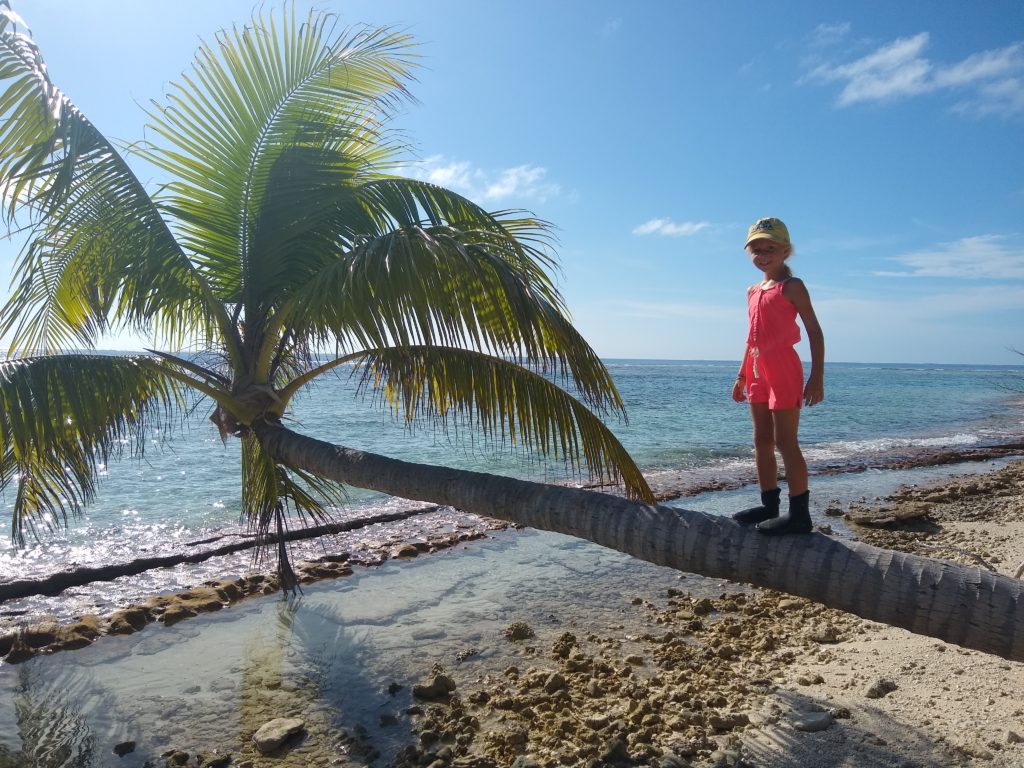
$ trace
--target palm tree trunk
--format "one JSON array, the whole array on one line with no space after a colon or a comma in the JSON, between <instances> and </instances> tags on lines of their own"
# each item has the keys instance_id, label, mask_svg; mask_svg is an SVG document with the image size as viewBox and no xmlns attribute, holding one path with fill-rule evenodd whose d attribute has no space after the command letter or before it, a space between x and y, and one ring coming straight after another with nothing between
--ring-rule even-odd
<instances>
[{"instance_id":1,"label":"palm tree trunk","mask_svg":"<svg viewBox=\"0 0 1024 768\"><path fill-rule=\"evenodd\" d=\"M340 482L401 497L440 504L540 529L579 537L653 563L691 573L766 587L809 599L869 619L1017 661L1024 661L1024 582L983 570L814 534L802 536L767 537L724 518L693 511L637 503L606 494L444 467L415 464L326 443L273 424L261 423L254 427L267 452L282 462Z\"/></svg>"}]
</instances>

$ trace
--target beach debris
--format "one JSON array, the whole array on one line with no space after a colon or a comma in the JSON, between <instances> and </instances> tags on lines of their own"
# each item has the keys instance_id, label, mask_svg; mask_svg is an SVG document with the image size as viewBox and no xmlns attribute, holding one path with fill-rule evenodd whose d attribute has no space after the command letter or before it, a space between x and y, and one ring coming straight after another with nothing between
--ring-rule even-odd
<instances>
[{"instance_id":1,"label":"beach debris","mask_svg":"<svg viewBox=\"0 0 1024 768\"><path fill-rule=\"evenodd\" d=\"M799 676L795 679L798 685L805 686L819 685L824 683L825 681L823 676L819 674L804 674Z\"/></svg>"},{"instance_id":2,"label":"beach debris","mask_svg":"<svg viewBox=\"0 0 1024 768\"><path fill-rule=\"evenodd\" d=\"M232 757L230 753L225 754L216 753L209 755L205 755L197 754L197 759L201 768L225 768L231 764Z\"/></svg>"},{"instance_id":3,"label":"beach debris","mask_svg":"<svg viewBox=\"0 0 1024 768\"><path fill-rule=\"evenodd\" d=\"M990 761L994 759L994 754L984 745L976 741L967 742L953 745L954 751L969 758L986 761Z\"/></svg>"},{"instance_id":4,"label":"beach debris","mask_svg":"<svg viewBox=\"0 0 1024 768\"><path fill-rule=\"evenodd\" d=\"M698 616L712 614L716 609L714 604L709 598L701 598L692 602L692 612Z\"/></svg>"},{"instance_id":5,"label":"beach debris","mask_svg":"<svg viewBox=\"0 0 1024 768\"><path fill-rule=\"evenodd\" d=\"M739 751L730 749L718 749L711 753L710 758L712 768L738 768L743 765L742 756Z\"/></svg>"},{"instance_id":6,"label":"beach debris","mask_svg":"<svg viewBox=\"0 0 1024 768\"><path fill-rule=\"evenodd\" d=\"M541 768L542 764L536 759L531 756L521 755L515 759L515 760L512 764L512 768Z\"/></svg>"},{"instance_id":7,"label":"beach debris","mask_svg":"<svg viewBox=\"0 0 1024 768\"><path fill-rule=\"evenodd\" d=\"M277 718L263 724L253 735L252 739L259 752L265 755L278 749L294 736L305 730L305 722L298 718Z\"/></svg>"},{"instance_id":8,"label":"beach debris","mask_svg":"<svg viewBox=\"0 0 1024 768\"><path fill-rule=\"evenodd\" d=\"M898 685L890 679L885 678L881 678L871 685L866 692L866 698L875 699L881 698L898 689Z\"/></svg>"},{"instance_id":9,"label":"beach debris","mask_svg":"<svg viewBox=\"0 0 1024 768\"><path fill-rule=\"evenodd\" d=\"M927 516L933 510L934 504L929 502L915 501L907 501L892 505L883 505L872 507L866 507L852 504L844 516L846 520L859 525L870 526L887 526Z\"/></svg>"},{"instance_id":10,"label":"beach debris","mask_svg":"<svg viewBox=\"0 0 1024 768\"><path fill-rule=\"evenodd\" d=\"M132 740L117 743L113 748L113 753L119 757L122 757L135 751L136 746L136 742Z\"/></svg>"},{"instance_id":11,"label":"beach debris","mask_svg":"<svg viewBox=\"0 0 1024 768\"><path fill-rule=\"evenodd\" d=\"M418 556L420 551L416 546L410 543L403 543L393 548L390 553L390 557L394 559L407 558L414 558Z\"/></svg>"},{"instance_id":12,"label":"beach debris","mask_svg":"<svg viewBox=\"0 0 1024 768\"><path fill-rule=\"evenodd\" d=\"M717 731L728 731L746 726L750 723L750 718L747 713L739 712L723 712L721 713L712 713L708 718L708 723Z\"/></svg>"},{"instance_id":13,"label":"beach debris","mask_svg":"<svg viewBox=\"0 0 1024 768\"><path fill-rule=\"evenodd\" d=\"M817 732L825 730L832 726L834 721L832 716L827 712L802 712L794 715L791 720L793 727L797 730L804 732Z\"/></svg>"},{"instance_id":14,"label":"beach debris","mask_svg":"<svg viewBox=\"0 0 1024 768\"><path fill-rule=\"evenodd\" d=\"M529 624L521 621L516 621L509 625L504 632L506 639L513 642L529 639L535 637L535 632Z\"/></svg>"},{"instance_id":15,"label":"beach debris","mask_svg":"<svg viewBox=\"0 0 1024 768\"><path fill-rule=\"evenodd\" d=\"M425 684L417 684L412 687L412 693L415 698L432 701L432 700L445 699L456 690L456 684L453 679L444 672L439 666L435 665L430 680Z\"/></svg>"},{"instance_id":16,"label":"beach debris","mask_svg":"<svg viewBox=\"0 0 1024 768\"><path fill-rule=\"evenodd\" d=\"M577 647L578 641L576 636L570 632L563 632L554 642L552 646L552 654L555 658L562 659L567 659L570 655Z\"/></svg>"},{"instance_id":17,"label":"beach debris","mask_svg":"<svg viewBox=\"0 0 1024 768\"><path fill-rule=\"evenodd\" d=\"M829 625L814 627L807 635L808 639L816 643L823 644L835 644L839 642L841 638L839 633L835 627Z\"/></svg>"}]
</instances>

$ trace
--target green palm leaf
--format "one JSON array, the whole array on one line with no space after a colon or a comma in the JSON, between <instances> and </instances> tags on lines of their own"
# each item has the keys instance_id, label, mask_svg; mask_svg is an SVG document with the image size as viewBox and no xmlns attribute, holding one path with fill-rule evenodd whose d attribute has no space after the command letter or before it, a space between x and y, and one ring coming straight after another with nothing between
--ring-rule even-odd
<instances>
[{"instance_id":1,"label":"green palm leaf","mask_svg":"<svg viewBox=\"0 0 1024 768\"><path fill-rule=\"evenodd\" d=\"M285 589L295 589L296 583L284 535L287 531L289 513L295 512L303 524L321 524L331 521L330 507L341 507L346 499L341 485L296 468L286 467L269 456L253 433L247 431L242 437L242 465L243 517L256 533L259 543L256 552L258 558L271 548L276 551L279 572Z\"/></svg>"},{"instance_id":2,"label":"green palm leaf","mask_svg":"<svg viewBox=\"0 0 1024 768\"><path fill-rule=\"evenodd\" d=\"M600 409L622 410L622 402L604 365L571 324L565 312L563 300L545 272L548 225L535 219L483 213L455 194L416 182L391 180L381 185L391 191L403 189L411 199L435 200L430 209L435 220L450 217L451 223L432 225L403 221L391 206L384 234L362 237L351 251L332 261L296 295L287 323L326 343L337 337L347 349L382 348L397 345L436 345L477 349L499 357L521 360L549 371L564 383L572 380L586 403Z\"/></svg>"},{"instance_id":3,"label":"green palm leaf","mask_svg":"<svg viewBox=\"0 0 1024 768\"><path fill-rule=\"evenodd\" d=\"M453 420L467 422L504 447L525 447L553 460L565 461L576 472L584 470L604 482L623 483L628 497L654 503L653 494L631 457L607 426L583 404L542 375L505 360L463 349L428 347L407 347L367 351L356 362L362 387L381 392L395 411L410 425L421 419L435 419L446 425Z\"/></svg>"},{"instance_id":4,"label":"green palm leaf","mask_svg":"<svg viewBox=\"0 0 1024 768\"><path fill-rule=\"evenodd\" d=\"M143 452L147 429L167 425L175 418L184 402L181 387L151 358L71 354L0 361L0 491L15 483L17 490L12 521L12 536L23 543L25 525L34 530L37 523L64 523L95 495L98 467L126 450L138 455Z\"/></svg>"},{"instance_id":5,"label":"green palm leaf","mask_svg":"<svg viewBox=\"0 0 1024 768\"><path fill-rule=\"evenodd\" d=\"M221 33L216 51L205 44L198 53L193 72L173 88L166 105L154 104L151 127L168 142L169 148L149 147L146 156L176 179L168 187L167 207L178 217L182 241L215 284L218 295L227 302L243 304L248 326L259 323L267 302L277 295L280 275L290 272L280 261L298 250L292 227L307 231L320 210L332 208L330 188L380 162L389 152L380 132L381 115L403 94L410 63L408 37L385 30L357 29L331 39L333 17L317 13L297 20L292 9L279 23L275 17L254 16L253 25Z\"/></svg>"},{"instance_id":6,"label":"green palm leaf","mask_svg":"<svg viewBox=\"0 0 1024 768\"><path fill-rule=\"evenodd\" d=\"M11 334L11 350L50 350L81 344L91 346L109 324L162 333L175 344L189 337L209 340L219 309L209 303L202 281L173 238L160 213L120 153L50 80L35 43L20 29L6 1L0 4L0 81L7 85L0 99L0 186L6 198L4 213L9 225L23 213L32 235L16 266L14 292L0 313L0 335Z\"/></svg>"}]
</instances>

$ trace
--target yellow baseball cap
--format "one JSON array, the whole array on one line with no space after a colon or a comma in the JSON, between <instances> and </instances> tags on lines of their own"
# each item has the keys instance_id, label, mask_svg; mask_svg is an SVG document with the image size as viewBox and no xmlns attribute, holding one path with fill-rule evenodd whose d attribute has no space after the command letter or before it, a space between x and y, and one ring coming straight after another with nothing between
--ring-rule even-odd
<instances>
[{"instance_id":1,"label":"yellow baseball cap","mask_svg":"<svg viewBox=\"0 0 1024 768\"><path fill-rule=\"evenodd\" d=\"M758 219L749 229L744 248L756 239L769 239L783 245L791 245L788 230L786 226L780 219L772 217Z\"/></svg>"}]
</instances>

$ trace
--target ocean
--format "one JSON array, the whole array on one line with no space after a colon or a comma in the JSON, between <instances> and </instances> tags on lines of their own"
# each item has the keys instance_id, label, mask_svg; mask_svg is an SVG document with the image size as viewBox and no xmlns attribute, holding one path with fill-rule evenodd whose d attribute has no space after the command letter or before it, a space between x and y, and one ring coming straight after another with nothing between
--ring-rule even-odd
<instances>
[{"instance_id":1,"label":"ocean","mask_svg":"<svg viewBox=\"0 0 1024 768\"><path fill-rule=\"evenodd\" d=\"M0 547L0 581L42 577L57 571L84 566L98 567L135 558L195 550L194 542L242 532L238 441L222 443L202 404L171 433L151 434L143 457L123 457L104 467L96 501L66 529L46 530L20 550L8 538ZM863 470L944 450L977 448L1024 441L1024 366L896 365L832 363L826 367L826 402L802 412L801 442L812 473ZM626 405L628 421L610 420L609 425L652 481L683 493L680 505L723 513L756 498L755 489L744 489L740 498L722 491L752 482L753 467L748 406L732 402L729 393L738 363L725 361L608 360L608 365ZM359 393L355 381L343 370L312 388L297 404L292 427L321 439L406 460L561 482L581 482L558 467L490 445L464 426L424 423L408 428L372 399ZM43 615L69 616L113 609L152 594L189 588L209 579L238 574L255 568L248 553L65 591L60 596L23 599L0 605L0 621L24 621ZM407 501L351 488L346 508L335 511L339 520L410 508ZM347 546L400 533L412 523L393 523L349 536ZM294 544L296 559L322 553L323 541ZM9 516L13 498L9 489L1 500Z\"/></svg>"},{"instance_id":2,"label":"ocean","mask_svg":"<svg viewBox=\"0 0 1024 768\"><path fill-rule=\"evenodd\" d=\"M355 569L353 576L306 585L298 598L260 597L168 627L153 623L137 634L104 637L88 647L0 666L0 764L138 768L163 764L169 749L242 754L253 730L274 717L302 717L309 735L286 765L385 765L418 737L409 714L414 684L425 681L436 663L466 681L532 662L527 650L507 641L505 631L517 621L535 628L542 648L567 629L609 638L627 655L637 640L632 628L645 604L679 588L699 598L745 588L652 565L578 539L539 531L504 530L431 556ZM952 473L982 472L1006 460L915 467L938 452L1020 443L1024 437L1024 367L829 364L826 374L826 402L803 415L802 440L811 468L812 514L822 523L824 504L884 495L902 484L930 482ZM0 582L83 565L93 566L189 549L195 543L240 532L237 445L223 444L200 408L175 435L155 435L142 460L123 458L106 467L96 503L67 530L47 532L22 551L8 544L0 552ZM670 504L725 515L755 500L748 410L729 398L736 362L612 360L608 363L626 403L630 421L611 425L648 475L684 494ZM407 459L565 482L577 480L529 458L496 451L462 431L457 445L439 425L424 424L411 431L357 394L353 381L341 375L322 384L298 404L295 427L326 440ZM252 556L240 554L0 605L6 623L106 611L156 593L174 591L253 569ZM377 524L325 540L295 543L295 558L417 537L420 519L441 517L458 526L473 522L443 509L398 523ZM339 519L416 506L408 501L354 490ZM836 535L844 535L840 518L828 517Z\"/></svg>"}]
</instances>

